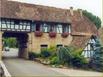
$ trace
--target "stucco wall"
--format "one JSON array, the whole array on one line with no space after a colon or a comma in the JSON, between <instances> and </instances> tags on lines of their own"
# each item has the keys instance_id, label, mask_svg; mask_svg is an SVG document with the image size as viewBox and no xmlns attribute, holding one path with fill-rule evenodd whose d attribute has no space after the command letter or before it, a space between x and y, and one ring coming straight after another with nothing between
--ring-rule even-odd
<instances>
[{"instance_id":1,"label":"stucco wall","mask_svg":"<svg viewBox=\"0 0 103 77\"><path fill-rule=\"evenodd\" d=\"M56 44L69 45L70 44L72 40L72 36L70 35L66 38L61 37L61 34L57 34L57 36L53 38L49 37L49 34L47 33L42 33L44 34L40 37L35 36L34 32L28 34L29 36L28 47L29 51L33 51L38 53L39 51L40 53L41 46L39 45L47 44L49 48L49 46L51 46L58 45Z\"/></svg>"}]
</instances>

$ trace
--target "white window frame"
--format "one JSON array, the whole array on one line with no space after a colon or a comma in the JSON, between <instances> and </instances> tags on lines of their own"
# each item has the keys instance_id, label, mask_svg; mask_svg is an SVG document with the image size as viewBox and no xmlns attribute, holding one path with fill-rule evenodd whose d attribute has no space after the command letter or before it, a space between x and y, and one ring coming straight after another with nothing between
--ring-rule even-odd
<instances>
[{"instance_id":1,"label":"white window frame","mask_svg":"<svg viewBox=\"0 0 103 77\"><path fill-rule=\"evenodd\" d=\"M56 29L57 33L62 33L63 32L62 25L60 24L56 26L58 27Z\"/></svg>"}]
</instances>

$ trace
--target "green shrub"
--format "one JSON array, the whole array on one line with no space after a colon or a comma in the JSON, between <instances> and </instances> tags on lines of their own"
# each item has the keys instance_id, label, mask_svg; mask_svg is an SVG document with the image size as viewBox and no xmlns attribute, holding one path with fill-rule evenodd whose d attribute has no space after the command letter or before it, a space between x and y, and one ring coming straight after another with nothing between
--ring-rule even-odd
<instances>
[{"instance_id":1,"label":"green shrub","mask_svg":"<svg viewBox=\"0 0 103 77\"><path fill-rule=\"evenodd\" d=\"M51 54L51 56L55 56L56 54L57 49L56 46L50 46L48 49L48 50Z\"/></svg>"},{"instance_id":2,"label":"green shrub","mask_svg":"<svg viewBox=\"0 0 103 77\"><path fill-rule=\"evenodd\" d=\"M95 44L96 48L95 46L96 49L93 51L95 52L92 58L91 59L89 64L92 69L94 70L103 72L103 48L98 40L96 40L96 46Z\"/></svg>"},{"instance_id":3,"label":"green shrub","mask_svg":"<svg viewBox=\"0 0 103 77\"><path fill-rule=\"evenodd\" d=\"M51 52L47 49L42 49L41 52L41 57L46 58L51 56Z\"/></svg>"},{"instance_id":4,"label":"green shrub","mask_svg":"<svg viewBox=\"0 0 103 77\"><path fill-rule=\"evenodd\" d=\"M71 61L72 65L73 66L78 68L82 68L86 67L87 63L88 65L88 60L87 62L86 58L82 57L84 56L78 55L74 55Z\"/></svg>"},{"instance_id":5,"label":"green shrub","mask_svg":"<svg viewBox=\"0 0 103 77\"><path fill-rule=\"evenodd\" d=\"M69 66L78 67L84 67L82 68L87 67L88 63L88 61L86 60L87 59L82 56L81 55L81 54L83 50L84 49L76 49L70 46L66 47L61 47L58 51L58 55L59 59L62 64L68 64Z\"/></svg>"},{"instance_id":6,"label":"green shrub","mask_svg":"<svg viewBox=\"0 0 103 77\"><path fill-rule=\"evenodd\" d=\"M88 60L87 62L86 58L83 58L85 57L81 55L83 50L84 49L78 48L80 49L74 49L76 50L72 51L72 56L73 56L71 61L72 65L73 66L79 68L83 68L88 66Z\"/></svg>"},{"instance_id":7,"label":"green shrub","mask_svg":"<svg viewBox=\"0 0 103 77\"><path fill-rule=\"evenodd\" d=\"M53 57L52 57L50 61L50 64L55 65L55 64L59 64L59 60L57 56Z\"/></svg>"},{"instance_id":8,"label":"green shrub","mask_svg":"<svg viewBox=\"0 0 103 77\"><path fill-rule=\"evenodd\" d=\"M60 47L57 53L58 56L61 63L63 64L70 63L71 62L72 54L71 56L71 51L65 47Z\"/></svg>"},{"instance_id":9,"label":"green shrub","mask_svg":"<svg viewBox=\"0 0 103 77\"><path fill-rule=\"evenodd\" d=\"M77 49L76 48L73 52L74 57L76 55L81 55L83 51L83 49L81 48Z\"/></svg>"},{"instance_id":10,"label":"green shrub","mask_svg":"<svg viewBox=\"0 0 103 77\"><path fill-rule=\"evenodd\" d=\"M38 54L34 52L30 52L28 53L29 55L29 60L33 60L38 57L39 57L39 54Z\"/></svg>"},{"instance_id":11,"label":"green shrub","mask_svg":"<svg viewBox=\"0 0 103 77\"><path fill-rule=\"evenodd\" d=\"M56 46L51 46L47 49L51 52L56 52L56 48L57 50Z\"/></svg>"}]
</instances>

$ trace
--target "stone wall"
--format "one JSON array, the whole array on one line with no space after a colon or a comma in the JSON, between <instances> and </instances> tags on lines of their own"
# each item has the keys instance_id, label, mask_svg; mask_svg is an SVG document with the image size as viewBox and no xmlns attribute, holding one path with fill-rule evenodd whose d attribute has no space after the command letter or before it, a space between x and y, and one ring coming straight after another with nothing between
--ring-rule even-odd
<instances>
[{"instance_id":1,"label":"stone wall","mask_svg":"<svg viewBox=\"0 0 103 77\"><path fill-rule=\"evenodd\" d=\"M28 51L33 51L39 53L41 48L41 45L45 44L49 46L47 47L53 46L59 44L65 45L69 45L70 44L72 40L72 36L70 35L66 38L61 37L61 34L57 34L57 36L53 38L49 37L49 34L47 33L42 33L44 34L40 37L35 36L34 32L30 33L28 33L29 37L28 44Z\"/></svg>"}]
</instances>

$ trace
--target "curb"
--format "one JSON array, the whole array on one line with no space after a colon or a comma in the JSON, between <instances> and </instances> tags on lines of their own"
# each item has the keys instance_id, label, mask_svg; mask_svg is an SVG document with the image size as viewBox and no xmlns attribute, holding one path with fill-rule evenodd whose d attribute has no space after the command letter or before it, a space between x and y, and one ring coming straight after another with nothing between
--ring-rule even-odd
<instances>
[{"instance_id":1,"label":"curb","mask_svg":"<svg viewBox=\"0 0 103 77\"><path fill-rule=\"evenodd\" d=\"M11 77L11 76L7 69L5 65L1 60L0 63L0 64L4 71L4 76L7 77Z\"/></svg>"}]
</instances>

